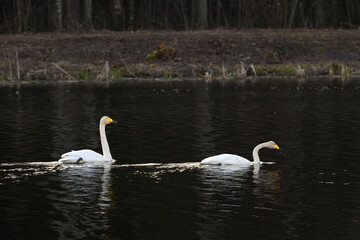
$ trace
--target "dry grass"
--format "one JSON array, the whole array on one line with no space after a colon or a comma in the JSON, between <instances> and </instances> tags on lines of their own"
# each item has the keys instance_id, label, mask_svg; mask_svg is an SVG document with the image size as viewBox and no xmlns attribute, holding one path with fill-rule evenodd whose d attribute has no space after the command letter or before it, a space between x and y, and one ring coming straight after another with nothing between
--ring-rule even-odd
<instances>
[{"instance_id":1,"label":"dry grass","mask_svg":"<svg viewBox=\"0 0 360 240\"><path fill-rule=\"evenodd\" d=\"M107 60L109 69L103 79L130 77L165 78L197 77L218 78L243 78L256 75L260 77L281 76L299 76L324 75L352 77L357 76L360 71L360 32L355 30L264 30L254 29L237 31L227 30L178 32L172 31L156 31L120 32L100 31L88 33L51 33L12 35L3 35L0 39L0 49L4 52L0 56L0 78L4 80L10 80L20 75L21 80L64 79L78 78L95 79L100 74ZM174 59L160 59L148 62L145 57L160 45L171 47L177 51ZM56 63L63 71L53 65ZM17 48L18 58L14 55Z\"/></svg>"}]
</instances>

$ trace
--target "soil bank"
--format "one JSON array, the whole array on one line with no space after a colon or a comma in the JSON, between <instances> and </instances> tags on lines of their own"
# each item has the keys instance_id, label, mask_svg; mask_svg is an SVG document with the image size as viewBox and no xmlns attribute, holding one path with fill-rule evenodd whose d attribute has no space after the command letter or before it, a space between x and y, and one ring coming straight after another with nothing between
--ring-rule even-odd
<instances>
[{"instance_id":1,"label":"soil bank","mask_svg":"<svg viewBox=\"0 0 360 240\"><path fill-rule=\"evenodd\" d=\"M125 32L99 31L80 33L50 33L7 35L0 35L0 80L5 81L15 80L20 76L20 81L37 80L90 79L151 78L222 78L226 79L243 78L251 76L315 76L320 75L331 76L359 76L360 70L360 30L274 30L252 29L247 30L171 31L147 31Z\"/></svg>"}]
</instances>

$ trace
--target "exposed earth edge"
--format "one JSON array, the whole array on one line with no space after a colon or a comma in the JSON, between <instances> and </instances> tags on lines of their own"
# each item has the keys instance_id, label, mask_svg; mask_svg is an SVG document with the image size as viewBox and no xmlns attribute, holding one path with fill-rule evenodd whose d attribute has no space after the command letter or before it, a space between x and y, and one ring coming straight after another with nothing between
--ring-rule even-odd
<instances>
[{"instance_id":1,"label":"exposed earth edge","mask_svg":"<svg viewBox=\"0 0 360 240\"><path fill-rule=\"evenodd\" d=\"M36 34L2 35L0 39L0 47L3 54L0 55L0 81L10 81L52 80L99 79L146 78L150 79L157 78L171 79L176 78L237 79L252 77L301 77L319 76L348 78L349 77L358 77L360 73L360 30L274 30L252 29L250 30L225 30L174 32L176 31L148 31L126 32L98 31L82 33L42 33Z\"/></svg>"}]
</instances>

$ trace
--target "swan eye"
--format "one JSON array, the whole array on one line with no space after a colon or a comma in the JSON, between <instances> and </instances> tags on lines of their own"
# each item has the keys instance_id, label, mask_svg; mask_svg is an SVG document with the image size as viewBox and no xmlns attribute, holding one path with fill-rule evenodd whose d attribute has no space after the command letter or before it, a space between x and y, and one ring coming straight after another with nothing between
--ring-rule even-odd
<instances>
[{"instance_id":1,"label":"swan eye","mask_svg":"<svg viewBox=\"0 0 360 240\"><path fill-rule=\"evenodd\" d=\"M280 149L278 145L276 143L275 145L275 149L279 149L278 150Z\"/></svg>"}]
</instances>

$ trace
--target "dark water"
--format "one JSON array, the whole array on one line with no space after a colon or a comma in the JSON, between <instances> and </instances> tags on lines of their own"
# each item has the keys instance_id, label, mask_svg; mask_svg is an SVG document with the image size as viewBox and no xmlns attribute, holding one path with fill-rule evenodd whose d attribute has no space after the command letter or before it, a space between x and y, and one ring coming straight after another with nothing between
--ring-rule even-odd
<instances>
[{"instance_id":1,"label":"dark water","mask_svg":"<svg viewBox=\"0 0 360 240\"><path fill-rule=\"evenodd\" d=\"M175 81L171 82L137 81L109 83L38 84L0 87L0 178L0 239L360 239L360 81L331 81L327 79L315 79L302 82L294 80L267 80L232 82ZM98 133L98 121L102 115L108 115L119 122L106 128L112 154L117 161L113 166L80 166L56 167L54 163L61 154L72 149L88 148L101 152ZM283 155L271 150L262 150L260 155L263 162L276 162L259 168L213 167L200 166L197 162L210 155L226 152L238 154L250 159L254 145L272 139L285 150Z\"/></svg>"}]
</instances>

